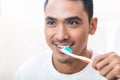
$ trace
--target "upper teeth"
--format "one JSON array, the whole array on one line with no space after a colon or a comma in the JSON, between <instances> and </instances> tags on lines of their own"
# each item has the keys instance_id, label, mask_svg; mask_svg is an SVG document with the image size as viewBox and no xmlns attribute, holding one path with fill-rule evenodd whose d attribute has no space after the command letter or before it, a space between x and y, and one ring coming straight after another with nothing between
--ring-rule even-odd
<instances>
[{"instance_id":1,"label":"upper teeth","mask_svg":"<svg viewBox=\"0 0 120 80\"><path fill-rule=\"evenodd\" d=\"M60 48L66 47L64 46L58 45L59 49ZM66 46L69 47L69 45Z\"/></svg>"}]
</instances>

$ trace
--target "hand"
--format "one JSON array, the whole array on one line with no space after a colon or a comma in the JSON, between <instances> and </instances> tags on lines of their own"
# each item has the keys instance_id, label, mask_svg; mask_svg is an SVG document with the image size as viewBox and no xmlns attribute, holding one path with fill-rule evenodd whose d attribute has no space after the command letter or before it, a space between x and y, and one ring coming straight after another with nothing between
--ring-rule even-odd
<instances>
[{"instance_id":1,"label":"hand","mask_svg":"<svg viewBox=\"0 0 120 80\"><path fill-rule=\"evenodd\" d=\"M110 53L103 54L99 56L96 57L93 61L93 66L92 64L93 68L94 68L99 71L101 75L105 77L109 80L116 80L120 79L120 55L119 57L116 53L112 52L108 52Z\"/></svg>"}]
</instances>

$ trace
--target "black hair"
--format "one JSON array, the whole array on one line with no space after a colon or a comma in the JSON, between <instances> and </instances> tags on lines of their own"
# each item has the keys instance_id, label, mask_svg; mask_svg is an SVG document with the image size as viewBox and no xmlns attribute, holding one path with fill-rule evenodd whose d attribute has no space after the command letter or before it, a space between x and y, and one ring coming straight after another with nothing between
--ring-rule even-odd
<instances>
[{"instance_id":1,"label":"black hair","mask_svg":"<svg viewBox=\"0 0 120 80\"><path fill-rule=\"evenodd\" d=\"M85 10L88 16L89 20L90 21L93 16L93 0L80 0L82 1L84 6L84 10ZM44 7L44 11L47 5L49 0L45 0Z\"/></svg>"}]
</instances>

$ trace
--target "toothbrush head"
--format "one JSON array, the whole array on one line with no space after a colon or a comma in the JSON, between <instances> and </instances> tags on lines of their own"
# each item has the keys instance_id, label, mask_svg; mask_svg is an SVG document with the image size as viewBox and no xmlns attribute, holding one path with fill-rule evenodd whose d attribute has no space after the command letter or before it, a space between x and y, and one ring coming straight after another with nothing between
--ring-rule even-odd
<instances>
[{"instance_id":1,"label":"toothbrush head","mask_svg":"<svg viewBox=\"0 0 120 80\"><path fill-rule=\"evenodd\" d=\"M64 46L61 50L62 52L68 55L72 55L72 49L66 46Z\"/></svg>"},{"instance_id":2,"label":"toothbrush head","mask_svg":"<svg viewBox=\"0 0 120 80\"><path fill-rule=\"evenodd\" d=\"M71 53L72 53L72 49L66 46L64 46L63 49Z\"/></svg>"}]
</instances>

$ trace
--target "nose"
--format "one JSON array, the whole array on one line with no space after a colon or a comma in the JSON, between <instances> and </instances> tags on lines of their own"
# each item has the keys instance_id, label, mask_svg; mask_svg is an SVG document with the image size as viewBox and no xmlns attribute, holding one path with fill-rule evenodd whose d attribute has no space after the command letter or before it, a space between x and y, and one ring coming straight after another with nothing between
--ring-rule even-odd
<instances>
[{"instance_id":1,"label":"nose","mask_svg":"<svg viewBox=\"0 0 120 80\"><path fill-rule=\"evenodd\" d=\"M67 40L69 39L69 35L68 30L65 26L61 25L62 26L58 26L56 32L56 36L55 34L56 39L60 41Z\"/></svg>"}]
</instances>

